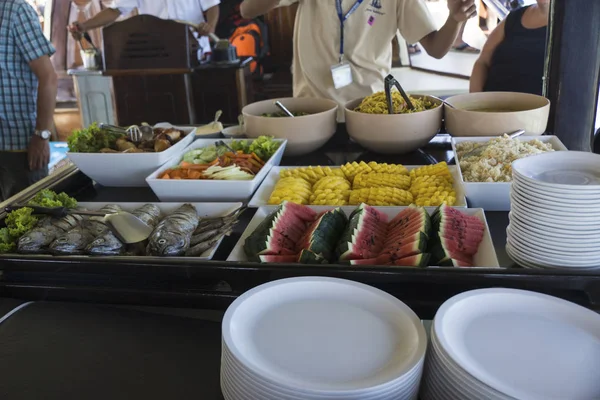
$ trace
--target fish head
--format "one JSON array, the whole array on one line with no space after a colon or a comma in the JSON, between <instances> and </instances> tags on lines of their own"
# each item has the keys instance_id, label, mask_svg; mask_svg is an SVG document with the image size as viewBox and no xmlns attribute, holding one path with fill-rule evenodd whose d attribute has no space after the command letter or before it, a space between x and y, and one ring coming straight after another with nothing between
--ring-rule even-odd
<instances>
[{"instance_id":1,"label":"fish head","mask_svg":"<svg viewBox=\"0 0 600 400\"><path fill-rule=\"evenodd\" d=\"M62 254L82 254L91 238L89 232L83 229L75 228L54 240L50 246L51 252Z\"/></svg>"},{"instance_id":2,"label":"fish head","mask_svg":"<svg viewBox=\"0 0 600 400\"><path fill-rule=\"evenodd\" d=\"M173 256L182 255L189 246L190 242L188 236L180 232L163 230L158 230L153 233L149 239L148 248L148 252L153 255L164 256Z\"/></svg>"},{"instance_id":3,"label":"fish head","mask_svg":"<svg viewBox=\"0 0 600 400\"><path fill-rule=\"evenodd\" d=\"M18 251L20 252L29 253L41 251L41 249L47 247L51 243L55 236L48 231L44 229L34 229L19 238L18 243Z\"/></svg>"},{"instance_id":4,"label":"fish head","mask_svg":"<svg viewBox=\"0 0 600 400\"><path fill-rule=\"evenodd\" d=\"M120 254L123 248L123 243L116 238L112 233L110 233L101 236L93 240L86 248L86 252L93 255L116 255Z\"/></svg>"}]
</instances>

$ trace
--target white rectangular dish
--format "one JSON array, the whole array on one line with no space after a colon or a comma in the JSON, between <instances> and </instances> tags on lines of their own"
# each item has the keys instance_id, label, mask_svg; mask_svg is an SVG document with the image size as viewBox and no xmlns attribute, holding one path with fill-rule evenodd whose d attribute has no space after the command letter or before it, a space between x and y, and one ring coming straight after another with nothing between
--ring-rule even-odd
<instances>
[{"instance_id":1,"label":"white rectangular dish","mask_svg":"<svg viewBox=\"0 0 600 400\"><path fill-rule=\"evenodd\" d=\"M461 209L462 212L468 215L476 215L485 225L485 232L477 254L473 258L474 265L483 268L500 268L498 259L495 250L484 211L481 209ZM247 262L248 260L243 248L246 238L250 236L258 226L270 213L274 211L274 207L259 207L254 216L248 225L228 257L226 261ZM391 219L407 207L374 207L383 212ZM312 209L318 212L336 208L331 206L308 206ZM340 208L349 216L356 208L355 206L345 206ZM447 268L445 267L427 267L430 268ZM476 267L464 267L467 268L478 268ZM455 267L446 267L449 268L457 268ZM433 212L429 211L430 215Z\"/></svg>"},{"instance_id":2,"label":"white rectangular dish","mask_svg":"<svg viewBox=\"0 0 600 400\"><path fill-rule=\"evenodd\" d=\"M68 152L67 157L86 175L103 186L120 187L141 187L147 185L145 179L149 174L178 154L195 140L194 127L179 127L166 123L159 123L153 127L162 128L174 127L187 133L186 137L166 150L158 153L78 153Z\"/></svg>"},{"instance_id":3,"label":"white rectangular dish","mask_svg":"<svg viewBox=\"0 0 600 400\"><path fill-rule=\"evenodd\" d=\"M275 186L279 180L281 171L285 169L302 168L298 166L292 167L285 166L287 167L273 167L250 201L248 206L255 208L264 206L277 207L276 205L269 205L268 201ZM466 208L467 206L464 189L461 184L460 174L456 166L451 165L449 168L454 179L454 187L456 194L456 203L454 207L459 208ZM409 171L421 166L405 166ZM333 168L331 169L340 167L330 167Z\"/></svg>"},{"instance_id":4,"label":"white rectangular dish","mask_svg":"<svg viewBox=\"0 0 600 400\"><path fill-rule=\"evenodd\" d=\"M488 211L510 211L510 182L468 182L464 181L456 149L457 144L463 142L486 142L496 137L453 137L451 141L457 169L458 167L458 178L464 190L468 203L468 207L478 208L482 208ZM544 135L546 136L520 136L515 140L526 141L538 140L545 143L550 143L555 151L569 151L557 136Z\"/></svg>"},{"instance_id":5,"label":"white rectangular dish","mask_svg":"<svg viewBox=\"0 0 600 400\"><path fill-rule=\"evenodd\" d=\"M208 250L199 256L195 257L182 257L136 256L99 256L75 255L63 256L75 259L85 259L96 258L116 260L120 262L127 261L137 262L141 261L150 262L160 260L185 261L199 261L212 259L223 239L223 237ZM125 211L132 211L146 204L155 204L161 211L161 219L165 217L183 205L185 203L120 203L116 202L112 203L106 202L80 202L77 206L85 208L91 211L96 211L108 204L117 204ZM238 209L242 206L241 202L231 203L191 203L196 209L200 218L208 218L219 217L227 215ZM53 255L47 254L31 255L33 254L6 254L13 258L53 259Z\"/></svg>"},{"instance_id":6,"label":"white rectangular dish","mask_svg":"<svg viewBox=\"0 0 600 400\"><path fill-rule=\"evenodd\" d=\"M146 181L161 201L247 201L257 189L272 168L280 163L288 140L275 139L282 144L275 153L265 164L258 174L251 180L172 180L158 179L158 176L168 169L177 166L185 153L192 150L214 145L215 139L198 139L189 146L181 151L167 163L147 177ZM223 139L226 144L231 143L231 139ZM247 140L251 142L252 138Z\"/></svg>"}]
</instances>

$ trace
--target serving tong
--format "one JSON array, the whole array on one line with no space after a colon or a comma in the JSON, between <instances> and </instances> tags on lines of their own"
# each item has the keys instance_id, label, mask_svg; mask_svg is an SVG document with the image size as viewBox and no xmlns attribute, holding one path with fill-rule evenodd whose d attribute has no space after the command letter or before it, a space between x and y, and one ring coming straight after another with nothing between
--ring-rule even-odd
<instances>
[{"instance_id":1,"label":"serving tong","mask_svg":"<svg viewBox=\"0 0 600 400\"><path fill-rule=\"evenodd\" d=\"M398 81L391 74L386 77L384 81L385 87L385 92L388 109L388 114L395 114L395 111L393 105L391 90L395 86L405 101L407 106L409 110L414 110L415 108L412 102Z\"/></svg>"},{"instance_id":2,"label":"serving tong","mask_svg":"<svg viewBox=\"0 0 600 400\"><path fill-rule=\"evenodd\" d=\"M147 141L152 139L154 135L154 131L152 127L146 123L142 123L141 126L136 125L132 125L127 128L101 123L99 128L106 130L116 133L127 135L132 141L138 143L142 141Z\"/></svg>"}]
</instances>

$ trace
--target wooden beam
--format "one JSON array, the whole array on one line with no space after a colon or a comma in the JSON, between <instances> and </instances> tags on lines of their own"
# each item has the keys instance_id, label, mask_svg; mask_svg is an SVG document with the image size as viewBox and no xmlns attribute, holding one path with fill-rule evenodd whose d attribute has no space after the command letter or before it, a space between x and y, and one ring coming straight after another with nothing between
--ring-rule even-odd
<instances>
[{"instance_id":1,"label":"wooden beam","mask_svg":"<svg viewBox=\"0 0 600 400\"><path fill-rule=\"evenodd\" d=\"M548 33L548 48L545 71L545 95L552 101L548 131L558 136L569 150L591 151L600 78L600 16L600 1L580 0L553 0L551 6L551 14Z\"/></svg>"}]
</instances>

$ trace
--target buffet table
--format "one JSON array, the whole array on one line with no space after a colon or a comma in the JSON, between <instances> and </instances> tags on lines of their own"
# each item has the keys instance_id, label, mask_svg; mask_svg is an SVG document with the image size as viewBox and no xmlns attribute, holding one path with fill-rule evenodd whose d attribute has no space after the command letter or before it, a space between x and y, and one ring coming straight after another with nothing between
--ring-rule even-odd
<instances>
[{"instance_id":1,"label":"buffet table","mask_svg":"<svg viewBox=\"0 0 600 400\"><path fill-rule=\"evenodd\" d=\"M423 318L431 318L441 303L455 294L474 288L503 286L533 290L558 296L593 309L600 309L600 277L596 273L528 270L515 266L505 252L506 231L508 212L485 212L501 268L427 268L373 267L330 265L298 265L262 264L225 261L256 209L248 209L243 214L232 235L225 238L212 261L175 261L167 259L149 262L134 257L130 260L117 262L109 257L85 258L54 257L50 260L37 259L33 256L6 255L0 258L2 277L0 284L3 295L31 299L57 299L143 305L224 309L241 293L264 282L291 276L320 275L350 278L381 288L401 298ZM440 161L451 162L450 136L440 134L422 151L400 156L384 156L368 152L349 140L342 125L335 136L319 151L304 157L285 157L280 165L338 165L350 161L371 161L401 163L407 165L431 164ZM82 201L107 202L156 202L157 198L149 188L109 188L95 184L73 166L67 166L52 177L23 192L13 202L25 201L43 188L66 192Z\"/></svg>"}]
</instances>

